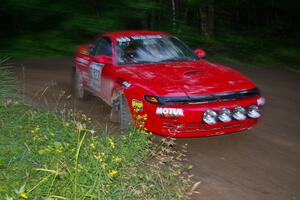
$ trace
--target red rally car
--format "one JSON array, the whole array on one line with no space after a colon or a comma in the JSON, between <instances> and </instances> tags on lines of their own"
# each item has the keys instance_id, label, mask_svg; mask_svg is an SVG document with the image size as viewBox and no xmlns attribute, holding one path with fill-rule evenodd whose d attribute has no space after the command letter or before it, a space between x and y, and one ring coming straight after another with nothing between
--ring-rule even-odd
<instances>
[{"instance_id":1,"label":"red rally car","mask_svg":"<svg viewBox=\"0 0 300 200\"><path fill-rule=\"evenodd\" d=\"M78 98L83 99L90 93L100 98L112 107L111 119L120 122L121 132L129 129L131 122L135 121L136 112L141 116L148 116L144 127L151 132L164 136L179 137L194 137L216 135L246 130L256 124L261 115L261 108L265 101L254 83L246 77L231 68L209 62L204 59L206 53L200 49L193 50L177 38L167 33L152 31L123 31L99 35L91 43L78 46L74 60L74 83L75 93Z\"/></svg>"}]
</instances>

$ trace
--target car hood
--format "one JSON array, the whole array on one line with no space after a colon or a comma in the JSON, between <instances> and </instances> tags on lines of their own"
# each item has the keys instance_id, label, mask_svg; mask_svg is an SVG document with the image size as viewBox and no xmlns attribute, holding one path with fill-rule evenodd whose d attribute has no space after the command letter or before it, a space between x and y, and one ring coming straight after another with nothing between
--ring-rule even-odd
<instances>
[{"instance_id":1,"label":"car hood","mask_svg":"<svg viewBox=\"0 0 300 200\"><path fill-rule=\"evenodd\" d=\"M123 67L130 79L144 87L155 95L164 96L183 96L181 95L193 96L238 91L250 89L256 87L253 82L243 75L236 71L228 67L214 64L204 60L200 60L202 61L169 63L161 64L152 64Z\"/></svg>"}]
</instances>

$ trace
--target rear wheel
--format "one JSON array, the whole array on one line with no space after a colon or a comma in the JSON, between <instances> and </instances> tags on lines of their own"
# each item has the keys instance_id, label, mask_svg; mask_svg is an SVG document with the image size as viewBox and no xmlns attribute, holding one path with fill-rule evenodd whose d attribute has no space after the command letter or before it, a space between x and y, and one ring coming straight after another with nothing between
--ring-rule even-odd
<instances>
[{"instance_id":1,"label":"rear wheel","mask_svg":"<svg viewBox=\"0 0 300 200\"><path fill-rule=\"evenodd\" d=\"M86 100L88 97L89 96L87 91L85 90L82 79L82 73L80 71L76 70L76 72L74 69L73 76L73 92L74 90L75 97L81 100Z\"/></svg>"}]
</instances>

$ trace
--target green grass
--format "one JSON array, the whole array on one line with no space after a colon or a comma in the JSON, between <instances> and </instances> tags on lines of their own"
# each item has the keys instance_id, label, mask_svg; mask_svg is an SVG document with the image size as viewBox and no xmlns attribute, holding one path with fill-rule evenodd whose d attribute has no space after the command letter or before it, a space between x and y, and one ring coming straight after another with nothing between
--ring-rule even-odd
<instances>
[{"instance_id":1,"label":"green grass","mask_svg":"<svg viewBox=\"0 0 300 200\"><path fill-rule=\"evenodd\" d=\"M182 162L183 156L182 152L176 152L169 146L175 142L169 139L157 146L149 140L150 134L144 131L134 130L126 134L115 137L101 134L101 130L96 129L87 116L69 113L58 116L50 112L42 112L24 104L14 97L8 95L13 90L3 90L7 84L13 83L13 78L6 81L0 80L0 96L6 96L0 100L0 199L70 199L74 200L79 199L179 199L185 198L191 182L181 174L188 168ZM0 69L0 74L8 73Z\"/></svg>"},{"instance_id":2,"label":"green grass","mask_svg":"<svg viewBox=\"0 0 300 200\"><path fill-rule=\"evenodd\" d=\"M178 176L182 167L166 166L160 166L150 162L155 158L149 159L154 155L152 143L148 139L148 132L133 131L117 139L110 136L99 136L91 130L85 127L85 122L78 119L73 121L66 120L49 113L41 113L20 105L0 106L0 133L0 145L1 167L0 180L1 184L0 191L0 196L7 196L16 198L21 196L50 198L56 196L69 199L174 199L184 196L187 183L182 177ZM175 164L170 158L166 157L170 163Z\"/></svg>"}]
</instances>

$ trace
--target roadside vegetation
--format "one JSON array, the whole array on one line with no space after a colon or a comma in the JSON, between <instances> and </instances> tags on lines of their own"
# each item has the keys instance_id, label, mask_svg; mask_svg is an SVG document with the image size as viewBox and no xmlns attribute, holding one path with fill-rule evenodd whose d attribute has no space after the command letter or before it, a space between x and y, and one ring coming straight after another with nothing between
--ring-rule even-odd
<instances>
[{"instance_id":1,"label":"roadside vegetation","mask_svg":"<svg viewBox=\"0 0 300 200\"><path fill-rule=\"evenodd\" d=\"M300 43L294 40L280 40L261 37L257 37L243 36L236 34L232 33L223 36L223 37L216 40L208 40L207 44L204 41L204 48L208 53L207 59L215 61L221 63L229 63L230 65L248 67L261 67L269 69L274 69L274 68L287 70L295 73L300 74L300 63L298 58L297 58L300 53L300 49L299 47Z\"/></svg>"},{"instance_id":2,"label":"roadside vegetation","mask_svg":"<svg viewBox=\"0 0 300 200\"><path fill-rule=\"evenodd\" d=\"M108 2L90 1L84 2L80 0L62 0L58 1L44 0L39 1L3 0L0 7L0 38L6 38L0 41L0 56L8 56L14 59L23 58L73 56L76 46L83 43L90 43L97 34L111 31L144 29L166 31L180 37L194 48L202 48L207 51L208 57L218 61L257 67L282 68L299 73L300 64L298 59L300 42L298 25L299 17L299 1L293 0L225 0L221 1L213 0L187 0L183 1L175 0L139 0L135 1L129 0L112 0Z\"/></svg>"},{"instance_id":3,"label":"roadside vegetation","mask_svg":"<svg viewBox=\"0 0 300 200\"><path fill-rule=\"evenodd\" d=\"M174 140L165 140L159 144L154 144L149 140L150 134L142 130L134 130L118 137L114 137L108 134L104 135L92 125L91 119L84 115L67 112L59 115L49 112L42 112L24 103L15 95L17 86L6 66L1 61L0 70L0 199L10 200L17 199L99 199L181 199L186 197L191 183L186 173L191 167L183 164L184 152L174 151L170 146L174 145Z\"/></svg>"},{"instance_id":4,"label":"roadside vegetation","mask_svg":"<svg viewBox=\"0 0 300 200\"><path fill-rule=\"evenodd\" d=\"M295 40L279 40L261 37L245 36L240 35L237 33L225 33L221 36L210 38L204 37L200 35L188 33L181 33L176 35L186 41L191 47L204 49L207 53L207 59L219 62L223 62L239 66L253 67L276 68L288 70L300 74L300 63L298 57L300 54L299 42ZM3 46L11 46L4 50L0 50L0 55L5 57L9 56L14 59L49 58L70 57L74 55L74 51L80 43L63 37L63 33L52 33L49 35L44 35L22 36L11 43L6 42ZM92 39L92 35L83 42L89 43ZM42 43L39 41L47 41L47 43Z\"/></svg>"}]
</instances>

